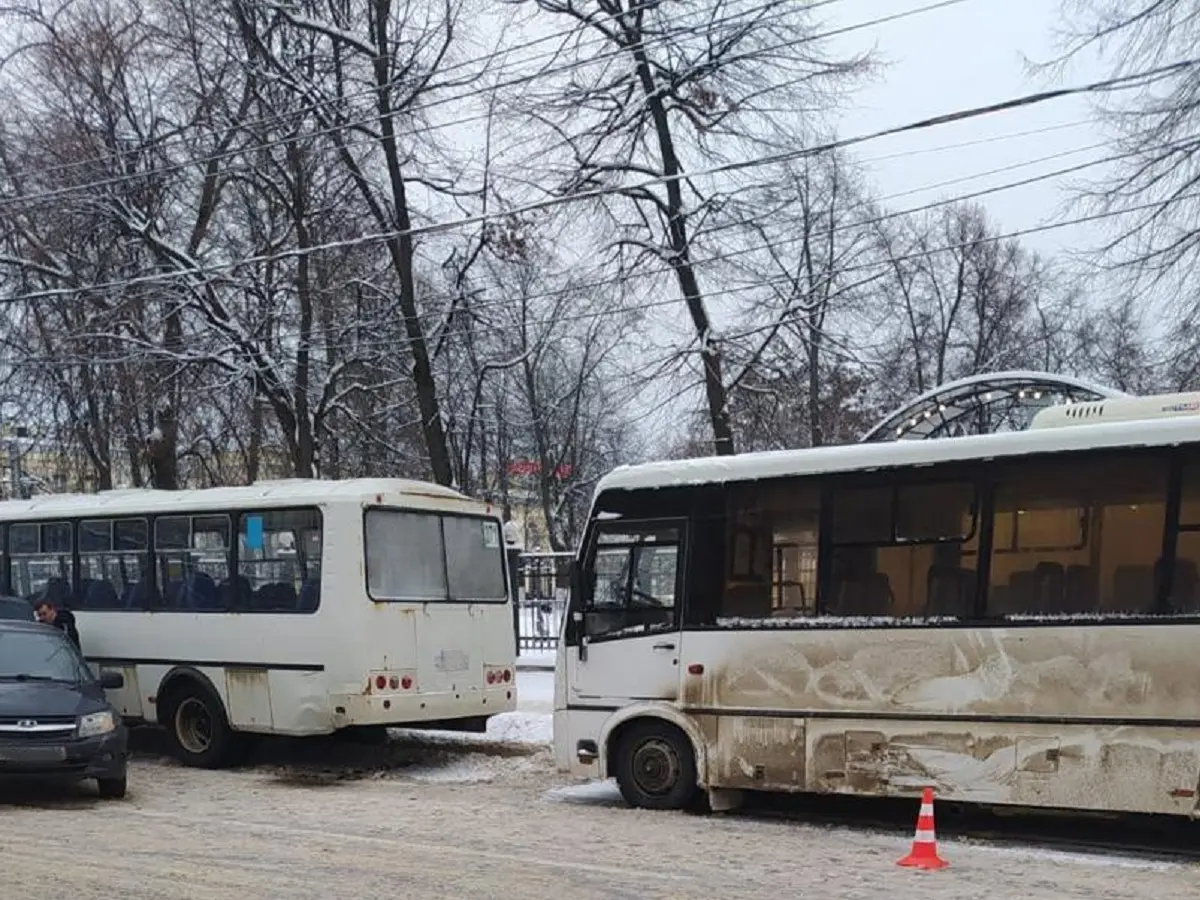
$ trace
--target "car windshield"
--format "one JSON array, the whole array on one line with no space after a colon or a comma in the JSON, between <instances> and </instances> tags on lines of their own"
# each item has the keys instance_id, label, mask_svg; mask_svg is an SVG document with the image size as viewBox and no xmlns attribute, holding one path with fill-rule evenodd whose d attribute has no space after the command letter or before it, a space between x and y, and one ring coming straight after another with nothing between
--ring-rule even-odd
<instances>
[{"instance_id":1,"label":"car windshield","mask_svg":"<svg viewBox=\"0 0 1200 900\"><path fill-rule=\"evenodd\" d=\"M90 676L85 665L73 646L63 635L49 631L43 633L39 631L21 630L17 631L0 631L0 681L24 680L35 681L55 681L76 683L87 680Z\"/></svg>"},{"instance_id":2,"label":"car windshield","mask_svg":"<svg viewBox=\"0 0 1200 900\"><path fill-rule=\"evenodd\" d=\"M27 621L33 621L34 617L31 604L23 599L4 596L0 596L0 619Z\"/></svg>"}]
</instances>

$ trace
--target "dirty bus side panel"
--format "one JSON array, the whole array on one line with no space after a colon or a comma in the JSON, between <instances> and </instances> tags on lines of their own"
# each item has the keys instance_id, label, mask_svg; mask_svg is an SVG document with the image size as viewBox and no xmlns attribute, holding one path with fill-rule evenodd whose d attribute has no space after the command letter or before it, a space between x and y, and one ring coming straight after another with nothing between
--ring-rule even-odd
<instances>
[{"instance_id":1,"label":"dirty bus side panel","mask_svg":"<svg viewBox=\"0 0 1200 900\"><path fill-rule=\"evenodd\" d=\"M1003 628L756 629L687 632L685 658L704 665L703 675L684 677L683 707L705 724L709 781L716 787L798 790L875 795L908 795L928 785L945 798L972 802L1191 815L1196 809L1200 767L1200 662L1193 650L1200 626L1164 627L1074 624L1061 627Z\"/></svg>"}]
</instances>

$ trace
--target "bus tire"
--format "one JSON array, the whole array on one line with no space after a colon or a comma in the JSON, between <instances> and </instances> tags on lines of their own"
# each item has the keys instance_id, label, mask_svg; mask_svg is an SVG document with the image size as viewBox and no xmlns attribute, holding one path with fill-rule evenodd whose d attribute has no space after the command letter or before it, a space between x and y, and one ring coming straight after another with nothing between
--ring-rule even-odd
<instances>
[{"instance_id":1,"label":"bus tire","mask_svg":"<svg viewBox=\"0 0 1200 900\"><path fill-rule=\"evenodd\" d=\"M691 806L698 791L695 753L689 738L678 728L670 723L648 719L633 722L621 731L616 744L614 770L621 793L626 802L633 807L660 810L683 810Z\"/></svg>"},{"instance_id":2,"label":"bus tire","mask_svg":"<svg viewBox=\"0 0 1200 900\"><path fill-rule=\"evenodd\" d=\"M237 736L230 726L222 703L212 690L191 680L172 686L160 711L160 720L165 725L168 743L173 756L184 765L200 768L217 769L227 765L233 760Z\"/></svg>"}]
</instances>

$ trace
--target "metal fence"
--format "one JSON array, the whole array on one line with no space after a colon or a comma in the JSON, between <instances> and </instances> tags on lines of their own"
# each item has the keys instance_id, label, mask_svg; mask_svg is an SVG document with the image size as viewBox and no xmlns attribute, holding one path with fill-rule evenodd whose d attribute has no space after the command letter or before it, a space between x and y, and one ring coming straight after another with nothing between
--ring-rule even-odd
<instances>
[{"instance_id":1,"label":"metal fence","mask_svg":"<svg viewBox=\"0 0 1200 900\"><path fill-rule=\"evenodd\" d=\"M516 619L515 623L518 652L534 650L552 650L556 648L569 593L572 553L523 553L518 556L515 571L517 586Z\"/></svg>"}]
</instances>

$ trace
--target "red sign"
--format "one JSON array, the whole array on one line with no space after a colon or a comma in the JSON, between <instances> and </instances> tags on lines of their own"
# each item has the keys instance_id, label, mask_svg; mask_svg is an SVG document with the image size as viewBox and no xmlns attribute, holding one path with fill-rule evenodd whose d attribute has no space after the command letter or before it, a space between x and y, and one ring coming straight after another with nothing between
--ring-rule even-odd
<instances>
[{"instance_id":1,"label":"red sign","mask_svg":"<svg viewBox=\"0 0 1200 900\"><path fill-rule=\"evenodd\" d=\"M528 476L540 474L541 466L539 462L531 460L515 460L509 462L507 466L508 474L515 476ZM556 467L554 473L555 477L561 480L570 477L573 471L573 467L567 463Z\"/></svg>"}]
</instances>

